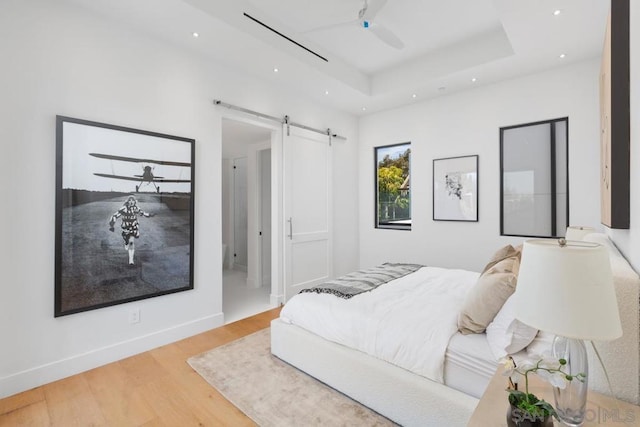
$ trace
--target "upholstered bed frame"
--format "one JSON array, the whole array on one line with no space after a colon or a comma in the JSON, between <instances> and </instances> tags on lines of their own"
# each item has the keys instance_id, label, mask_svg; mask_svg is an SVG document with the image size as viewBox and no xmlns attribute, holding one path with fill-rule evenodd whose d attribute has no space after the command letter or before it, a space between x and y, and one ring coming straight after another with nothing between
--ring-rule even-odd
<instances>
[{"instance_id":1,"label":"upholstered bed frame","mask_svg":"<svg viewBox=\"0 0 640 427\"><path fill-rule=\"evenodd\" d=\"M601 364L588 344L590 374L589 387L605 394L611 394L623 400L636 404L640 404L640 278L606 235L598 233L585 235L584 240L601 244L609 249L610 258L623 332L623 336L619 339L609 342L596 342L595 345L602 359L611 383L610 392Z\"/></svg>"},{"instance_id":2,"label":"upholstered bed frame","mask_svg":"<svg viewBox=\"0 0 640 427\"><path fill-rule=\"evenodd\" d=\"M274 355L398 423L404 426L465 426L473 411L478 399L363 353L326 340L299 327L276 319L271 323L271 350ZM606 235L593 233L584 239L605 245L609 249L624 336L616 341L596 343L611 381L613 394L617 397L636 404L640 403L640 305L640 279L611 242ZM598 360L590 348L590 387L603 393L610 394L605 376Z\"/></svg>"},{"instance_id":3,"label":"upholstered bed frame","mask_svg":"<svg viewBox=\"0 0 640 427\"><path fill-rule=\"evenodd\" d=\"M477 399L366 354L326 340L297 326L285 323L276 318L271 325L271 350L273 354L305 372L387 417L404 426L444 426L465 425L477 403Z\"/></svg>"}]
</instances>

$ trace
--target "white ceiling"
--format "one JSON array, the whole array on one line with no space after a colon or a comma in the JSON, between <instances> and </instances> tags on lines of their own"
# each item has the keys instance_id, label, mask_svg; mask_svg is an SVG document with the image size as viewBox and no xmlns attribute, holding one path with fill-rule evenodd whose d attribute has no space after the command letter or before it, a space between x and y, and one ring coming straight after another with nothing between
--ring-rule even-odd
<instances>
[{"instance_id":1,"label":"white ceiling","mask_svg":"<svg viewBox=\"0 0 640 427\"><path fill-rule=\"evenodd\" d=\"M105 15L137 30L214 59L234 69L241 69L271 84L287 88L318 102L359 116L454 92L599 56L601 52L609 0L388 0L376 16L373 24L382 25L396 34L406 44L402 51L392 48L356 24L319 30L315 29L356 19L365 0L67 0ZM245 16L245 12L298 44L279 36ZM554 17L554 10L562 10L561 14ZM199 33L198 39L192 36L193 31Z\"/></svg>"},{"instance_id":2,"label":"white ceiling","mask_svg":"<svg viewBox=\"0 0 640 427\"><path fill-rule=\"evenodd\" d=\"M278 27L285 25L292 30L291 34L309 44L318 46L320 51L343 61L366 75L372 76L379 72L410 62L444 46L449 46L475 38L488 32L501 31L501 25L490 0L451 0L443 1L407 0L389 0L376 16L375 21L395 33L405 44L404 49L396 49L385 44L355 22L365 0L248 0L250 5ZM450 25L453 19L456 25ZM329 28L333 24L340 24Z\"/></svg>"}]
</instances>

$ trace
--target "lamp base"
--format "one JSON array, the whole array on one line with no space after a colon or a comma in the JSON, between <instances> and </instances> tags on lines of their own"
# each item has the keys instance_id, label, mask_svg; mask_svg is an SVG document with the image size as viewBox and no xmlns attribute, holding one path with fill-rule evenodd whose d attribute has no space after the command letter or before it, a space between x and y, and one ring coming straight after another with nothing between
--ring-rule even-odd
<instances>
[{"instance_id":1,"label":"lamp base","mask_svg":"<svg viewBox=\"0 0 640 427\"><path fill-rule=\"evenodd\" d=\"M558 417L564 424L571 427L580 426L584 423L586 408L586 401L588 386L588 361L586 348L583 340L573 339L560 336L556 336L553 343L553 354L555 358L567 360L564 371L568 374L572 376L572 380L567 382L564 389L554 387L555 407ZM579 378L578 374L583 374Z\"/></svg>"}]
</instances>

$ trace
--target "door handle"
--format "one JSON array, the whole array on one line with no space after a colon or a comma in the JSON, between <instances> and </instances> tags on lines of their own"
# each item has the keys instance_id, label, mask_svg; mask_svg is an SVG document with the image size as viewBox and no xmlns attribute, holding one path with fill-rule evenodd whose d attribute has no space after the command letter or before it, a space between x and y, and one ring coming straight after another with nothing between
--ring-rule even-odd
<instances>
[{"instance_id":1,"label":"door handle","mask_svg":"<svg viewBox=\"0 0 640 427\"><path fill-rule=\"evenodd\" d=\"M288 220L289 224L289 233L288 237L289 237L291 241L293 237L292 217L291 216Z\"/></svg>"}]
</instances>

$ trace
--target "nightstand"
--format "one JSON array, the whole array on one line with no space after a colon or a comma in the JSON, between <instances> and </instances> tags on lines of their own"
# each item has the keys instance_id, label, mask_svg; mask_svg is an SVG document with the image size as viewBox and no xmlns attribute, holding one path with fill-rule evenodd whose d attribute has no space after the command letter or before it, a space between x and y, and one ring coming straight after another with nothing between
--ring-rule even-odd
<instances>
[{"instance_id":1,"label":"nightstand","mask_svg":"<svg viewBox=\"0 0 640 427\"><path fill-rule=\"evenodd\" d=\"M625 427L640 426L640 407L590 390L587 398L587 409L584 426L593 426L602 427L606 426ZM504 367L500 366L492 378L479 402L468 423L468 427L506 427L506 415L508 408L508 394L505 390L507 386L508 378L502 375ZM554 405L553 388L534 374L529 376L529 391L539 397ZM563 426L556 419L554 426Z\"/></svg>"}]
</instances>

